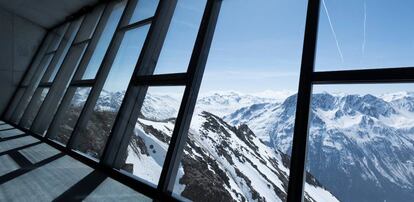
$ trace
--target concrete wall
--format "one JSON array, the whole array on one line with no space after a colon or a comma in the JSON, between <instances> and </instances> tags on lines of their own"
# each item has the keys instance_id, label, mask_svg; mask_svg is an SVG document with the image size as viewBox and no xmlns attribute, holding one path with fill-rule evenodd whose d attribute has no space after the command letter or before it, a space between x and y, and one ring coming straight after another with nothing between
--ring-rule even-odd
<instances>
[{"instance_id":1,"label":"concrete wall","mask_svg":"<svg viewBox=\"0 0 414 202\"><path fill-rule=\"evenodd\" d=\"M31 61L46 32L43 28L27 20L7 11L0 7L0 115L2 114L13 94Z\"/></svg>"}]
</instances>

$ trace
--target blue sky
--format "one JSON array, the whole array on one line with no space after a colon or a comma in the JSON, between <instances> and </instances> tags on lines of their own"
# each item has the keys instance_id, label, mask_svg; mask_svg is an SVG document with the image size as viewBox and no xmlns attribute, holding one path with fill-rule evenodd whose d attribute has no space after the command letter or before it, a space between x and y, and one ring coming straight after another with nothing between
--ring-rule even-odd
<instances>
[{"instance_id":1,"label":"blue sky","mask_svg":"<svg viewBox=\"0 0 414 202\"><path fill-rule=\"evenodd\" d=\"M298 87L298 82L303 40L307 0L224 0L205 72L201 89L202 92L222 90L226 91L231 90L248 93L270 90L278 91L285 90L296 92ZM414 15L414 1L410 0L323 0L321 7L316 66L317 71L383 67L398 67L414 65L414 30L411 25ZM156 68L156 73L163 73L182 72L186 70L205 4L202 0L180 0ZM367 93L378 94L406 90L411 90L413 85L364 85L318 87L318 92L323 90L349 93Z\"/></svg>"},{"instance_id":2,"label":"blue sky","mask_svg":"<svg viewBox=\"0 0 414 202\"><path fill-rule=\"evenodd\" d=\"M302 47L306 8L307 0L264 0L258 1L236 0L223 1L223 5L210 54L202 87L203 92L216 89L249 92L268 90L286 90L297 91L297 87ZM317 54L315 67L317 71L336 70L381 67L397 67L414 65L414 29L410 25L414 15L412 11L414 7L414 2L407 0L392 1L382 0L325 0L321 7ZM394 85L351 85L317 86L318 91L331 91L351 93L367 93L378 94L412 89L413 85Z\"/></svg>"}]
</instances>

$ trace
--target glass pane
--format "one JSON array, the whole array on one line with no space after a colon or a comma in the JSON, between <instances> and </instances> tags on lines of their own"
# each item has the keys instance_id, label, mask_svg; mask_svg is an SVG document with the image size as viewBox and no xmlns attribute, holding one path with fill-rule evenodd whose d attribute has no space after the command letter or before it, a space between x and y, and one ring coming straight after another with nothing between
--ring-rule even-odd
<instances>
[{"instance_id":1,"label":"glass pane","mask_svg":"<svg viewBox=\"0 0 414 202\"><path fill-rule=\"evenodd\" d=\"M90 13L85 16L81 26L79 32L76 37L74 41L74 43L80 42L91 38L94 31L99 21L101 15L103 11L103 6L100 6L96 8Z\"/></svg>"},{"instance_id":2,"label":"glass pane","mask_svg":"<svg viewBox=\"0 0 414 202\"><path fill-rule=\"evenodd\" d=\"M413 66L414 62L414 47L412 44L412 37L414 33L414 29L410 25L414 15L412 11L414 7L414 2L410 1L365 0L353 0L341 1L323 0L321 4L319 29L318 33L316 62L315 66L317 71L325 71L355 69L365 69L376 68Z\"/></svg>"},{"instance_id":3,"label":"glass pane","mask_svg":"<svg viewBox=\"0 0 414 202\"><path fill-rule=\"evenodd\" d=\"M75 143L75 147L74 148L89 155L94 158L100 158L108 136L110 132L126 90L133 72L148 31L149 29L149 25L139 28L127 31L125 34L105 84L90 119L87 124L86 128L81 129L79 141Z\"/></svg>"},{"instance_id":4,"label":"glass pane","mask_svg":"<svg viewBox=\"0 0 414 202\"><path fill-rule=\"evenodd\" d=\"M319 182L341 201L411 201L414 196L414 119L414 103L413 84L376 84L368 85L360 84L358 85L341 85L315 86L312 98L308 151L307 168L311 174L317 178ZM305 190L314 191L315 187L311 185L306 185ZM278 124L287 124L283 120Z\"/></svg>"},{"instance_id":5,"label":"glass pane","mask_svg":"<svg viewBox=\"0 0 414 202\"><path fill-rule=\"evenodd\" d=\"M53 38L48 48L48 51L46 52L56 51L59 46L60 43L63 38L64 35L69 26L69 23L65 23L65 24L60 26L54 30L49 34L52 34L53 36Z\"/></svg>"},{"instance_id":6,"label":"glass pane","mask_svg":"<svg viewBox=\"0 0 414 202\"><path fill-rule=\"evenodd\" d=\"M44 82L49 81L47 82L51 82L53 81L61 66L70 48L78 30L82 21L83 20L79 19L73 22L72 22L67 32L64 36L59 47L62 51L61 55L60 53L59 55L59 49L56 54L55 52L55 57L59 57L53 59L57 61L54 66L49 66L47 71L43 79L41 80Z\"/></svg>"},{"instance_id":7,"label":"glass pane","mask_svg":"<svg viewBox=\"0 0 414 202\"><path fill-rule=\"evenodd\" d=\"M184 87L149 87L144 100L144 103L141 109L141 114L135 126L134 132L131 137L128 148L123 169L133 174L144 181L157 186L171 138L173 132L176 119L184 91Z\"/></svg>"},{"instance_id":8,"label":"glass pane","mask_svg":"<svg viewBox=\"0 0 414 202\"><path fill-rule=\"evenodd\" d=\"M131 24L154 16L159 0L139 0L134 11L129 24Z\"/></svg>"},{"instance_id":9,"label":"glass pane","mask_svg":"<svg viewBox=\"0 0 414 202\"><path fill-rule=\"evenodd\" d=\"M39 110L49 90L49 88L38 88L35 93L26 110L20 123L20 126L24 128L29 129Z\"/></svg>"},{"instance_id":10,"label":"glass pane","mask_svg":"<svg viewBox=\"0 0 414 202\"><path fill-rule=\"evenodd\" d=\"M199 28L206 3L206 0L193 1L195 0L178 0L177 6L163 46L154 74L174 73L181 72L186 72L187 70L190 59Z\"/></svg>"},{"instance_id":11,"label":"glass pane","mask_svg":"<svg viewBox=\"0 0 414 202\"><path fill-rule=\"evenodd\" d=\"M68 93L74 92L73 97L68 107L63 114L60 121L58 119L58 128L55 132L50 134L49 138L53 139L63 144L67 144L68 141L77 121L91 90L91 87L83 87L81 88L71 87L68 89Z\"/></svg>"},{"instance_id":12,"label":"glass pane","mask_svg":"<svg viewBox=\"0 0 414 202\"><path fill-rule=\"evenodd\" d=\"M45 72L47 68L50 64L54 56L54 54L48 54L43 57L38 67L38 68L37 72L36 72L34 77L30 80L25 81L24 80L23 85L36 85L40 82L41 78Z\"/></svg>"},{"instance_id":13,"label":"glass pane","mask_svg":"<svg viewBox=\"0 0 414 202\"><path fill-rule=\"evenodd\" d=\"M125 7L125 1L122 2L115 5L104 29L101 36L100 35L99 41L84 73L82 79L94 79L97 72L107 50L113 36L117 27L119 21L122 15L123 11Z\"/></svg>"}]
</instances>

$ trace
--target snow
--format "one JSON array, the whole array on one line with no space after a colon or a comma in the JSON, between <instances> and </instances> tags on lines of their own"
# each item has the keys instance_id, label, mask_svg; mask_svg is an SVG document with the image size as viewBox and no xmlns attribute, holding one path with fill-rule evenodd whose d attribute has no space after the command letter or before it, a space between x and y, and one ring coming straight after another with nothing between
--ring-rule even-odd
<instances>
[{"instance_id":1,"label":"snow","mask_svg":"<svg viewBox=\"0 0 414 202\"><path fill-rule=\"evenodd\" d=\"M339 200L334 197L331 193L320 187L316 187L312 185L306 184L305 185L305 192L307 192L315 201L326 202L339 202Z\"/></svg>"}]
</instances>

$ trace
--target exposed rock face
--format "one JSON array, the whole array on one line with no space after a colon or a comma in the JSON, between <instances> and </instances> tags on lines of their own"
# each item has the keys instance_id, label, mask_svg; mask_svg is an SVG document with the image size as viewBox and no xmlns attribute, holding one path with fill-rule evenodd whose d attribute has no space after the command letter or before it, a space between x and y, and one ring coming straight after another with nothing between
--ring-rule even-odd
<instances>
[{"instance_id":1,"label":"exposed rock face","mask_svg":"<svg viewBox=\"0 0 414 202\"><path fill-rule=\"evenodd\" d=\"M288 156L268 146L258 138L247 125L241 125L237 127L231 126L219 117L207 112L203 112L195 117L194 123L189 133L176 185L177 191L181 196L194 201L285 201L288 182L288 168L289 160ZM156 121L140 120L141 124L136 130L143 130L146 137L161 141L168 147L169 140L168 135L165 131L170 131L170 121ZM134 152L133 156L142 159L146 156L156 159L151 152L143 152L150 149L151 145L149 139L144 147L140 144L142 133L137 131L131 144L129 152ZM335 197L325 190L315 178L308 174L307 183L319 191L329 196L331 201L336 201ZM305 197L306 201L317 201L317 192L306 192ZM166 152L165 149L157 152ZM133 161L137 159L129 159Z\"/></svg>"},{"instance_id":2,"label":"exposed rock face","mask_svg":"<svg viewBox=\"0 0 414 202\"><path fill-rule=\"evenodd\" d=\"M414 101L413 94L385 99L371 95L346 95L336 96L326 93L313 95L311 110L308 155L308 170L329 190L342 201L408 201L414 198L414 141L413 105ZM257 105L240 109L224 118L228 122L235 125L244 124L252 126L252 130L260 136L269 136L271 145L286 153L290 154L296 104L296 95L287 98L281 105L265 104L258 108Z\"/></svg>"}]
</instances>

